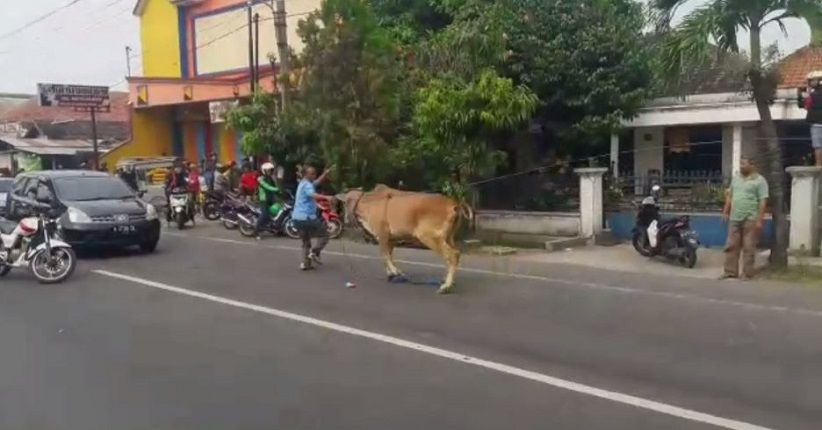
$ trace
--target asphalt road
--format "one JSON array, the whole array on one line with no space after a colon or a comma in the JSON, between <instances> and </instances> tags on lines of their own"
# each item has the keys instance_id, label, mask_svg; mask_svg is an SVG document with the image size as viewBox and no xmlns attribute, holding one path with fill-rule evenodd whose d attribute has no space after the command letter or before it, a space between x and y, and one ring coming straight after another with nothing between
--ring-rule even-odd
<instances>
[{"instance_id":1,"label":"asphalt road","mask_svg":"<svg viewBox=\"0 0 822 430\"><path fill-rule=\"evenodd\" d=\"M336 241L317 272L298 272L296 242L285 239L250 241L211 225L184 232L167 231L156 255L93 256L82 260L74 277L62 286L39 286L24 272L13 273L0 282L0 430L101 429L552 429L821 429L822 421L822 290L777 285L704 282L688 279L641 276L560 266L534 266L501 258L467 257L454 295L438 296L433 286L387 284L374 247ZM416 279L424 281L442 276L437 261L424 251L401 250L398 264Z\"/></svg>"}]
</instances>

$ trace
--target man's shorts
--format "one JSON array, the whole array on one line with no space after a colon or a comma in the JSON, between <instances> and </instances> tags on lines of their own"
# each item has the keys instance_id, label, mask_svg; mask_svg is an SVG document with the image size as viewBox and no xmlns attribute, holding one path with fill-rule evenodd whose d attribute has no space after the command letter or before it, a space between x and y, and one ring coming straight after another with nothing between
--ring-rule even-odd
<instances>
[{"instance_id":1,"label":"man's shorts","mask_svg":"<svg viewBox=\"0 0 822 430\"><path fill-rule=\"evenodd\" d=\"M812 124L811 129L811 136L812 146L814 150L822 150L822 124Z\"/></svg>"}]
</instances>

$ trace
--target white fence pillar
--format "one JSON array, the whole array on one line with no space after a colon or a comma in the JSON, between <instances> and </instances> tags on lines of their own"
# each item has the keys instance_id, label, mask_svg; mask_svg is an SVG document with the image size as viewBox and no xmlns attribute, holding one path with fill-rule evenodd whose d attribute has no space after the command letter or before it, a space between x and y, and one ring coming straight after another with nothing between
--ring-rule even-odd
<instances>
[{"instance_id":1,"label":"white fence pillar","mask_svg":"<svg viewBox=\"0 0 822 430\"><path fill-rule=\"evenodd\" d=\"M738 123L734 123L733 126L732 149L732 169L731 176L738 174L740 168L742 153L742 139L743 133L742 124Z\"/></svg>"},{"instance_id":2,"label":"white fence pillar","mask_svg":"<svg viewBox=\"0 0 822 430\"><path fill-rule=\"evenodd\" d=\"M607 172L608 168L579 168L574 170L580 177L580 236L586 238L594 237L602 232L603 218L603 175Z\"/></svg>"},{"instance_id":3,"label":"white fence pillar","mask_svg":"<svg viewBox=\"0 0 822 430\"><path fill-rule=\"evenodd\" d=\"M819 255L819 242L820 180L822 173L822 167L800 166L787 167L786 171L792 176L792 183L790 200L790 220L789 247L790 251L804 251L814 255Z\"/></svg>"}]
</instances>

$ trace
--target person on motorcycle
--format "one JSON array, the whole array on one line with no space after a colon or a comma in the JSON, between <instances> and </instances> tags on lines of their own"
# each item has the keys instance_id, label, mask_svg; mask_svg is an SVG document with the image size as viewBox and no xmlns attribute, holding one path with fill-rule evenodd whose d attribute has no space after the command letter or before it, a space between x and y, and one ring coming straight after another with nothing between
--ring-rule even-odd
<instances>
[{"instance_id":1,"label":"person on motorcycle","mask_svg":"<svg viewBox=\"0 0 822 430\"><path fill-rule=\"evenodd\" d=\"M258 185L258 198L261 209L261 215L256 224L257 238L260 239L260 234L265 224L271 221L272 216L276 217L282 208L280 190L278 186L274 175L275 167L272 163L266 162L261 167L262 175L257 179Z\"/></svg>"},{"instance_id":2,"label":"person on motorcycle","mask_svg":"<svg viewBox=\"0 0 822 430\"><path fill-rule=\"evenodd\" d=\"M182 188L188 191L188 176L183 161L180 159L175 159L173 167L166 176L164 188L166 200L166 207L169 209L166 211L167 221L171 222L170 196L174 190Z\"/></svg>"}]
</instances>

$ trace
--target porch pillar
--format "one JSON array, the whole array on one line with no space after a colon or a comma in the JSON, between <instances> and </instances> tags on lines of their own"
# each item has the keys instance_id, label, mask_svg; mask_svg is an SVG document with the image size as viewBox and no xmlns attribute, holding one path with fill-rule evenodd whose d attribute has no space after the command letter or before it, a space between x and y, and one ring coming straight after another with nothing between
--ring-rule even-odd
<instances>
[{"instance_id":1,"label":"porch pillar","mask_svg":"<svg viewBox=\"0 0 822 430\"><path fill-rule=\"evenodd\" d=\"M742 123L734 123L733 126L732 155L732 175L738 174L740 168L742 153Z\"/></svg>"},{"instance_id":2,"label":"porch pillar","mask_svg":"<svg viewBox=\"0 0 822 430\"><path fill-rule=\"evenodd\" d=\"M619 176L619 135L612 133L610 141L610 166L612 170L612 174L615 179Z\"/></svg>"},{"instance_id":3,"label":"porch pillar","mask_svg":"<svg viewBox=\"0 0 822 430\"><path fill-rule=\"evenodd\" d=\"M607 172L607 168L579 168L574 170L580 177L580 236L584 238L589 238L594 237L601 233L603 225L603 175Z\"/></svg>"},{"instance_id":4,"label":"porch pillar","mask_svg":"<svg viewBox=\"0 0 822 430\"><path fill-rule=\"evenodd\" d=\"M802 251L814 256L819 255L819 245L820 179L822 179L822 167L804 166L793 166L786 169L792 178L792 183L790 201L790 217L789 250L795 252Z\"/></svg>"}]
</instances>

